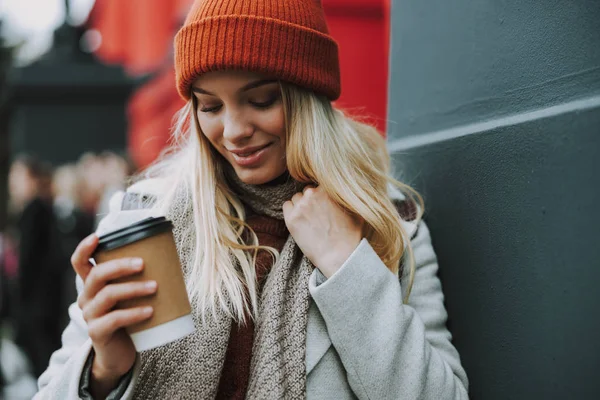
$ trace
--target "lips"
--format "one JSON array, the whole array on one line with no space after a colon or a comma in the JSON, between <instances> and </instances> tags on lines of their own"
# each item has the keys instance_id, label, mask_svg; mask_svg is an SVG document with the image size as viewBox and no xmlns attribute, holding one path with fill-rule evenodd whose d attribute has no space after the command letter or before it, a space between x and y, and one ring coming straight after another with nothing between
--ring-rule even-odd
<instances>
[{"instance_id":1,"label":"lips","mask_svg":"<svg viewBox=\"0 0 600 400\"><path fill-rule=\"evenodd\" d=\"M228 150L232 153L240 157L247 157L269 146L269 144L265 144L267 145L249 147L241 149L232 150Z\"/></svg>"},{"instance_id":2,"label":"lips","mask_svg":"<svg viewBox=\"0 0 600 400\"><path fill-rule=\"evenodd\" d=\"M234 160L239 166L244 167L259 167L264 160L266 156L265 155L271 147L271 143L260 146L248 147L241 149L229 150L233 155Z\"/></svg>"}]
</instances>

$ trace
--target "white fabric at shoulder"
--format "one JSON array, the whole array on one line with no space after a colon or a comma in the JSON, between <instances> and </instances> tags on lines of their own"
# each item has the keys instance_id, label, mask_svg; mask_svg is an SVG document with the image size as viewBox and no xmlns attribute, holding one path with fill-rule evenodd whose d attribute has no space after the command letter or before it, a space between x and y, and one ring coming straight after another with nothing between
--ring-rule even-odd
<instances>
[{"instance_id":1,"label":"white fabric at shoulder","mask_svg":"<svg viewBox=\"0 0 600 400\"><path fill-rule=\"evenodd\" d=\"M122 210L122 205L125 194L125 192L121 191L114 194L109 201L109 214L104 217L100 222L96 230L96 234L100 236L105 234L122 228L147 218L152 217L158 217L159 210L150 209ZM138 187L135 192L131 192L131 190L135 185L126 190L129 193L135 193L146 194L149 192L142 192L138 191L142 187Z\"/></svg>"},{"instance_id":2,"label":"white fabric at shoulder","mask_svg":"<svg viewBox=\"0 0 600 400\"><path fill-rule=\"evenodd\" d=\"M126 192L121 191L117 191L119 192L114 193L110 199L109 202L109 213L117 212L121 210L121 206L125 193Z\"/></svg>"},{"instance_id":3,"label":"white fabric at shoulder","mask_svg":"<svg viewBox=\"0 0 600 400\"><path fill-rule=\"evenodd\" d=\"M164 184L166 183L165 179L157 178L147 179L141 180L135 183L128 187L127 193L134 193L142 195L146 195L159 196L163 190Z\"/></svg>"},{"instance_id":4,"label":"white fabric at shoulder","mask_svg":"<svg viewBox=\"0 0 600 400\"><path fill-rule=\"evenodd\" d=\"M126 193L130 193L134 194L156 196L160 194L163 180L157 178L155 179L147 179L139 181L133 184L126 189L126 192L122 191L118 191L112 195L109 201L109 213L113 213L122 211L122 204Z\"/></svg>"},{"instance_id":5,"label":"white fabric at shoulder","mask_svg":"<svg viewBox=\"0 0 600 400\"><path fill-rule=\"evenodd\" d=\"M388 184L388 194L391 199L394 203L399 203L406 200L405 194L400 191L397 187L391 184ZM418 225L415 223L401 219L401 224L408 238L412 238L415 232L417 231ZM420 208L418 204L416 205L420 213ZM408 242L409 241L405 241L405 248Z\"/></svg>"},{"instance_id":6,"label":"white fabric at shoulder","mask_svg":"<svg viewBox=\"0 0 600 400\"><path fill-rule=\"evenodd\" d=\"M389 183L388 184L387 186L388 190L388 194L391 199L395 201L402 201L406 200L406 197L399 188Z\"/></svg>"}]
</instances>

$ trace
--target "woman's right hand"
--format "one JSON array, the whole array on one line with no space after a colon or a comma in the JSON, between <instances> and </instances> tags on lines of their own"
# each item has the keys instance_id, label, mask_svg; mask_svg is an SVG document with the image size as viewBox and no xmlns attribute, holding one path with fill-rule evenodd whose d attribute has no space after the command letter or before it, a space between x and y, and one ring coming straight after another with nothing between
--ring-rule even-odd
<instances>
[{"instance_id":1,"label":"woman's right hand","mask_svg":"<svg viewBox=\"0 0 600 400\"><path fill-rule=\"evenodd\" d=\"M136 351L132 341L127 333L123 328L144 321L151 317L153 311L151 307L142 307L114 310L115 305L120 301L151 295L158 289L155 281L116 283L111 281L141 272L143 268L143 259L127 258L114 260L94 266L89 262L98 244L98 237L93 233L79 244L71 259L72 266L84 282L84 288L78 298L78 304L83 313L95 353L92 371L91 389L95 398L104 398L117 384L120 378L128 372L135 363Z\"/></svg>"}]
</instances>

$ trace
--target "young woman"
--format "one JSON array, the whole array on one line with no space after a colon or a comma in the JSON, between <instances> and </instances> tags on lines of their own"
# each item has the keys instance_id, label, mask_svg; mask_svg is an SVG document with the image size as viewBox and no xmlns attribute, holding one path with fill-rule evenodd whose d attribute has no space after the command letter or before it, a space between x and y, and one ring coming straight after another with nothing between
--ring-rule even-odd
<instances>
[{"instance_id":1,"label":"young woman","mask_svg":"<svg viewBox=\"0 0 600 400\"><path fill-rule=\"evenodd\" d=\"M447 317L429 233L421 218L423 208L418 194L391 178L384 141L374 128L351 119L330 104L341 93L337 46L329 35L319 0L275 1L198 0L175 40L178 91L188 101L178 117L172 150L146 174L147 178L112 200L111 212L98 229L103 232L116 228L118 221L146 213L164 212L172 221L197 328L193 336L138 355L123 328L151 317L151 309L112 310L118 300L153 294L157 289L154 283L110 283L115 279L143 269L142 260L126 259L91 267L87 261L98 243L95 235L82 242L71 259L78 276L79 301L71 307L72 322L63 335L64 344L41 379L39 398L232 399L467 399L467 379L445 324Z\"/></svg>"}]
</instances>

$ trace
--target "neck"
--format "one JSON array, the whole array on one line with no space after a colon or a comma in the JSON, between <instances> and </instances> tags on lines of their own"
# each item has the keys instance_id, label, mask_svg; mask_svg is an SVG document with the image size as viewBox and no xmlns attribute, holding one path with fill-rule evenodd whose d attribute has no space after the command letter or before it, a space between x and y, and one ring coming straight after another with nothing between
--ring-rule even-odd
<instances>
[{"instance_id":1,"label":"neck","mask_svg":"<svg viewBox=\"0 0 600 400\"><path fill-rule=\"evenodd\" d=\"M270 181L264 184L264 185L269 186L276 186L278 185L285 184L288 180L293 179L287 170L284 173Z\"/></svg>"},{"instance_id":2,"label":"neck","mask_svg":"<svg viewBox=\"0 0 600 400\"><path fill-rule=\"evenodd\" d=\"M233 169L228 165L225 169L225 176L227 183L231 189L239 198L241 202L255 213L260 215L264 215L283 220L283 212L282 207L284 202L289 200L295 194L302 191L305 184L294 180L287 172L267 183L259 185L253 185L247 184L241 181Z\"/></svg>"}]
</instances>

